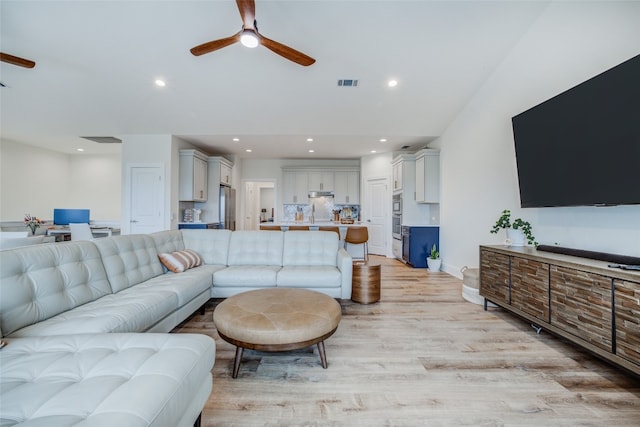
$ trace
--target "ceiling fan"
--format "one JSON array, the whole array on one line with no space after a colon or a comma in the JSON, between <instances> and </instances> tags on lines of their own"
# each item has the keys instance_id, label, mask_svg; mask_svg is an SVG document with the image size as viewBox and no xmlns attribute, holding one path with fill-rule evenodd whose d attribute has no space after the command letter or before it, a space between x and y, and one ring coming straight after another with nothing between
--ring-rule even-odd
<instances>
[{"instance_id":1,"label":"ceiling fan","mask_svg":"<svg viewBox=\"0 0 640 427\"><path fill-rule=\"evenodd\" d=\"M304 66L312 65L316 60L292 48L265 37L258 32L257 23L255 19L255 0L236 0L237 5L243 22L243 27L239 32L229 37L211 41L197 46L190 50L193 55L198 56L212 52L228 46L239 41L244 45L248 47L255 47L261 44L275 53L287 59Z\"/></svg>"},{"instance_id":2,"label":"ceiling fan","mask_svg":"<svg viewBox=\"0 0 640 427\"><path fill-rule=\"evenodd\" d=\"M34 68L36 64L35 62L30 60L15 56L1 52L0 53L0 61L14 65L20 66L26 68Z\"/></svg>"}]
</instances>

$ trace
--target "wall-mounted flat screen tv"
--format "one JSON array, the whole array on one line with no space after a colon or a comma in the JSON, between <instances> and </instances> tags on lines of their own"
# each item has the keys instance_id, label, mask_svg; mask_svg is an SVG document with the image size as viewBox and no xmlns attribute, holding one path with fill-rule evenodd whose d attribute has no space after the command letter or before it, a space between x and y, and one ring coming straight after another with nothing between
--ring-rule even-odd
<instances>
[{"instance_id":1,"label":"wall-mounted flat screen tv","mask_svg":"<svg viewBox=\"0 0 640 427\"><path fill-rule=\"evenodd\" d=\"M90 223L90 209L54 209L53 217L53 221L55 225L68 225L71 223Z\"/></svg>"},{"instance_id":2,"label":"wall-mounted flat screen tv","mask_svg":"<svg viewBox=\"0 0 640 427\"><path fill-rule=\"evenodd\" d=\"M640 204L640 54L512 118L521 205L523 207L583 206Z\"/></svg>"}]
</instances>

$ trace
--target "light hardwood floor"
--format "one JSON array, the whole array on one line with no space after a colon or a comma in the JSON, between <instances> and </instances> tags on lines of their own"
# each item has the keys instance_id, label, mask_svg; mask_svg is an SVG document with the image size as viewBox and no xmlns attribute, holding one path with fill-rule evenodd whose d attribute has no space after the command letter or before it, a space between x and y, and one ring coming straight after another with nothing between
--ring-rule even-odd
<instances>
[{"instance_id":1,"label":"light hardwood floor","mask_svg":"<svg viewBox=\"0 0 640 427\"><path fill-rule=\"evenodd\" d=\"M217 301L209 301L204 315L195 314L173 332L205 333L215 338L217 346L213 390L203 412L202 426L598 426L640 426L640 379L605 363L568 343L545 332L538 335L529 324L497 308L485 312L482 307L465 301L461 296L462 281L445 273L430 273L424 269L413 269L397 261L381 257L371 257L382 264L381 301L369 306L343 300L343 317L337 332L325 342L329 367L323 370L316 349L312 348L286 353L262 353L247 351L237 379L230 378L235 348L218 337L211 319Z\"/></svg>"}]
</instances>

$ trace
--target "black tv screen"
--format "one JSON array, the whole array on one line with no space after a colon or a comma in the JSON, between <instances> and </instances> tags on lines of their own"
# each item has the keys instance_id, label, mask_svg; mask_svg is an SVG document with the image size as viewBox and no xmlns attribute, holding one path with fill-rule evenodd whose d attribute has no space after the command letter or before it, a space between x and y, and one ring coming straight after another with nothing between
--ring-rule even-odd
<instances>
[{"instance_id":1,"label":"black tv screen","mask_svg":"<svg viewBox=\"0 0 640 427\"><path fill-rule=\"evenodd\" d=\"M521 205L523 207L581 206L640 204L640 54L613 68L586 81L512 118Z\"/></svg>"}]
</instances>

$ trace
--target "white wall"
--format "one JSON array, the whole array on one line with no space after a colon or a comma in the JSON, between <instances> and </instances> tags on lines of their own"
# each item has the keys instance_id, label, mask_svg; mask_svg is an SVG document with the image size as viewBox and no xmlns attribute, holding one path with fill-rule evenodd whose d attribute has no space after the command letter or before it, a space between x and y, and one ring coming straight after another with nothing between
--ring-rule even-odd
<instances>
[{"instance_id":1,"label":"white wall","mask_svg":"<svg viewBox=\"0 0 640 427\"><path fill-rule=\"evenodd\" d=\"M89 208L91 212L91 219L95 221L118 222L120 218L120 155L106 155L94 156L82 154L69 155L33 146L2 140L0 144L0 221L21 221L27 212L48 221L52 220L53 208Z\"/></svg>"},{"instance_id":2,"label":"white wall","mask_svg":"<svg viewBox=\"0 0 640 427\"><path fill-rule=\"evenodd\" d=\"M640 2L558 2L550 4L465 108L437 141L431 145L441 147L442 192L441 215L441 254L445 270L460 277L459 269L463 266L478 267L478 244L501 244L505 236L489 234L489 231L503 209L510 209L514 215L530 221L538 243L640 256L640 206L520 209L511 117L640 53Z\"/></svg>"},{"instance_id":3,"label":"white wall","mask_svg":"<svg viewBox=\"0 0 640 427\"><path fill-rule=\"evenodd\" d=\"M69 170L70 177L68 191L69 202L67 208L90 208L91 221L112 221L119 222L120 216L121 160L120 155L98 155L92 156L70 155Z\"/></svg>"}]
</instances>

